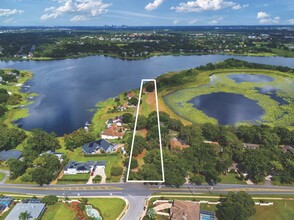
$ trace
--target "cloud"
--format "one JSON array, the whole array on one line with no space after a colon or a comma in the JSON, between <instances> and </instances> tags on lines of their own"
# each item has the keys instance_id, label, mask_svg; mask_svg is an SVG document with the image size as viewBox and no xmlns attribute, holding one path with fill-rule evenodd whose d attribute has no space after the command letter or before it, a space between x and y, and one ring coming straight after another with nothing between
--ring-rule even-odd
<instances>
[{"instance_id":1,"label":"cloud","mask_svg":"<svg viewBox=\"0 0 294 220\"><path fill-rule=\"evenodd\" d=\"M60 4L58 7L50 7L45 9L45 14L42 15L40 19L43 20L54 19L61 16L65 14L69 14L78 13L78 15L76 15L69 20L74 21L83 21L87 20L91 17L93 17L106 13L108 8L112 5L111 4L105 3L101 0L51 0Z\"/></svg>"},{"instance_id":2,"label":"cloud","mask_svg":"<svg viewBox=\"0 0 294 220\"><path fill-rule=\"evenodd\" d=\"M152 3L150 3L145 6L145 10L150 11L157 9L163 2L165 0L154 0L154 2Z\"/></svg>"},{"instance_id":3,"label":"cloud","mask_svg":"<svg viewBox=\"0 0 294 220\"><path fill-rule=\"evenodd\" d=\"M181 21L179 20L174 20L173 23L175 25L179 23Z\"/></svg>"},{"instance_id":4,"label":"cloud","mask_svg":"<svg viewBox=\"0 0 294 220\"><path fill-rule=\"evenodd\" d=\"M25 11L22 10L12 9L0 9L0 17L7 17L19 14L21 14Z\"/></svg>"},{"instance_id":5,"label":"cloud","mask_svg":"<svg viewBox=\"0 0 294 220\"><path fill-rule=\"evenodd\" d=\"M90 19L86 16L80 15L76 15L78 16L74 16L74 17L70 19L70 21L75 22L80 22L89 20Z\"/></svg>"},{"instance_id":6,"label":"cloud","mask_svg":"<svg viewBox=\"0 0 294 220\"><path fill-rule=\"evenodd\" d=\"M257 19L261 19L268 18L270 15L265 12L258 12L257 15Z\"/></svg>"},{"instance_id":7,"label":"cloud","mask_svg":"<svg viewBox=\"0 0 294 220\"><path fill-rule=\"evenodd\" d=\"M12 24L12 23L16 23L17 22L13 19L15 18L7 18L9 19L5 19L3 22L3 23Z\"/></svg>"},{"instance_id":8,"label":"cloud","mask_svg":"<svg viewBox=\"0 0 294 220\"><path fill-rule=\"evenodd\" d=\"M286 21L289 23L290 24L294 24L294 19L290 19Z\"/></svg>"},{"instance_id":9,"label":"cloud","mask_svg":"<svg viewBox=\"0 0 294 220\"><path fill-rule=\"evenodd\" d=\"M257 15L257 19L258 19L260 24L279 24L281 19L279 18L281 17L277 16L272 19L270 15L271 14L269 14L265 12L258 12Z\"/></svg>"},{"instance_id":10,"label":"cloud","mask_svg":"<svg viewBox=\"0 0 294 220\"><path fill-rule=\"evenodd\" d=\"M175 10L177 12L195 12L206 11L210 10L215 11L220 10L224 8L230 8L234 10L238 10L245 7L247 7L250 5L241 5L237 3L231 1L219 0L195 0L197 1L182 2L178 5L180 6L172 7L171 6L171 10Z\"/></svg>"},{"instance_id":11,"label":"cloud","mask_svg":"<svg viewBox=\"0 0 294 220\"><path fill-rule=\"evenodd\" d=\"M207 23L210 24L219 24L223 19L223 17L219 17L217 18L216 18L212 20L209 22Z\"/></svg>"},{"instance_id":12,"label":"cloud","mask_svg":"<svg viewBox=\"0 0 294 220\"><path fill-rule=\"evenodd\" d=\"M198 21L198 19L195 19L188 22L190 25L196 24Z\"/></svg>"}]
</instances>

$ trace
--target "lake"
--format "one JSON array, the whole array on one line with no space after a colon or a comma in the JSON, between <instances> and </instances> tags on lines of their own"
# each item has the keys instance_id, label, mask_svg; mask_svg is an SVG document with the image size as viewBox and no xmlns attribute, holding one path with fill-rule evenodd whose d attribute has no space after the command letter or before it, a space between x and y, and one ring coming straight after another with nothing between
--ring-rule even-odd
<instances>
[{"instance_id":1,"label":"lake","mask_svg":"<svg viewBox=\"0 0 294 220\"><path fill-rule=\"evenodd\" d=\"M248 82L270 82L274 81L274 78L269 76L257 74L229 74L228 77L233 80L237 83Z\"/></svg>"},{"instance_id":2,"label":"lake","mask_svg":"<svg viewBox=\"0 0 294 220\"><path fill-rule=\"evenodd\" d=\"M198 96L189 101L189 103L192 103L194 107L202 111L207 115L216 119L217 119L220 125L227 125L234 124L241 121L249 121L254 123L255 121L260 120L264 112L260 106L258 105L256 101L247 98L242 95L238 94L227 93L221 92L217 92L219 93L214 93L203 95Z\"/></svg>"},{"instance_id":3,"label":"lake","mask_svg":"<svg viewBox=\"0 0 294 220\"><path fill-rule=\"evenodd\" d=\"M49 132L53 131L60 135L71 132L79 128L84 126L85 122L90 121L94 113L96 103L117 95L122 92L139 87L141 79L146 78L153 78L166 72L183 70L211 63L222 61L229 58L236 58L251 62L294 67L294 58L272 57L257 57L241 56L219 55L194 55L192 56L163 56L153 57L147 60L129 61L103 56L92 56L83 58L48 61L0 61L0 68L10 68L23 69L32 71L36 76L25 85L30 86L28 92L35 92L39 94L32 105L28 106L30 115L21 121L23 129L41 128Z\"/></svg>"}]
</instances>

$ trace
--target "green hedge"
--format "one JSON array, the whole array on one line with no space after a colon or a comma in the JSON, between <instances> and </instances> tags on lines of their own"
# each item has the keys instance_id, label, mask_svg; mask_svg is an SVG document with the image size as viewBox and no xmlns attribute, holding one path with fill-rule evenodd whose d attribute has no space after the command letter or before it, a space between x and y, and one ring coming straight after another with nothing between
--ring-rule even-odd
<instances>
[{"instance_id":1,"label":"green hedge","mask_svg":"<svg viewBox=\"0 0 294 220\"><path fill-rule=\"evenodd\" d=\"M93 183L100 183L102 179L103 178L99 175L95 176L93 179Z\"/></svg>"}]
</instances>

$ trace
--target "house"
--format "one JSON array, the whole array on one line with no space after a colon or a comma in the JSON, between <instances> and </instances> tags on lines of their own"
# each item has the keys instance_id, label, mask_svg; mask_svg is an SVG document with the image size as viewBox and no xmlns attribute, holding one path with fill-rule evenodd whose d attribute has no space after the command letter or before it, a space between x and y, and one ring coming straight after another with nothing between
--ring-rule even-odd
<instances>
[{"instance_id":1,"label":"house","mask_svg":"<svg viewBox=\"0 0 294 220\"><path fill-rule=\"evenodd\" d=\"M128 100L129 100L134 97L135 97L135 93L134 92L130 92L126 94L128 95L127 96Z\"/></svg>"},{"instance_id":2,"label":"house","mask_svg":"<svg viewBox=\"0 0 294 220\"><path fill-rule=\"evenodd\" d=\"M290 152L293 154L294 154L294 148L288 145L281 145L282 149L281 149L283 153Z\"/></svg>"},{"instance_id":3,"label":"house","mask_svg":"<svg viewBox=\"0 0 294 220\"><path fill-rule=\"evenodd\" d=\"M171 208L170 209L170 219L173 220L200 220L200 204L195 202L178 200L174 200L174 201Z\"/></svg>"},{"instance_id":4,"label":"house","mask_svg":"<svg viewBox=\"0 0 294 220\"><path fill-rule=\"evenodd\" d=\"M114 124L119 127L121 127L123 123L122 120L122 116L118 116L113 119L108 119L106 122L107 128L109 128Z\"/></svg>"},{"instance_id":5,"label":"house","mask_svg":"<svg viewBox=\"0 0 294 220\"><path fill-rule=\"evenodd\" d=\"M260 145L258 144L244 143L242 143L243 147L243 148L248 149L255 149L253 150L258 149L259 149Z\"/></svg>"},{"instance_id":6,"label":"house","mask_svg":"<svg viewBox=\"0 0 294 220\"><path fill-rule=\"evenodd\" d=\"M51 150L48 151L40 154L40 156L41 156L45 154L49 154L54 155L57 157L58 157L59 161L61 162L64 160L62 159L63 153L56 153L55 151Z\"/></svg>"},{"instance_id":7,"label":"house","mask_svg":"<svg viewBox=\"0 0 294 220\"><path fill-rule=\"evenodd\" d=\"M169 146L173 149L185 149L190 147L190 145L189 145L184 141L181 140L177 138L171 138L169 144Z\"/></svg>"},{"instance_id":8,"label":"house","mask_svg":"<svg viewBox=\"0 0 294 220\"><path fill-rule=\"evenodd\" d=\"M21 158L22 154L22 152L18 150L11 150L5 151L6 150L0 152L0 161L8 161L10 159L17 159Z\"/></svg>"},{"instance_id":9,"label":"house","mask_svg":"<svg viewBox=\"0 0 294 220\"><path fill-rule=\"evenodd\" d=\"M82 162L70 161L64 168L64 174L71 174L88 173L90 172L98 166L104 168L105 168L106 164L106 161L94 161Z\"/></svg>"},{"instance_id":10,"label":"house","mask_svg":"<svg viewBox=\"0 0 294 220\"><path fill-rule=\"evenodd\" d=\"M110 153L114 151L114 145L110 143L103 139L101 139L94 142L88 143L83 146L82 149L85 154L92 154L101 153L101 151L104 151L106 153Z\"/></svg>"},{"instance_id":11,"label":"house","mask_svg":"<svg viewBox=\"0 0 294 220\"><path fill-rule=\"evenodd\" d=\"M9 208L14 200L12 197L0 196L0 215L5 209Z\"/></svg>"},{"instance_id":12,"label":"house","mask_svg":"<svg viewBox=\"0 0 294 220\"><path fill-rule=\"evenodd\" d=\"M122 128L118 128L117 126L113 124L113 125L108 128L104 131L103 131L101 136L103 140L104 139L118 139L123 137L125 133L125 132L122 131Z\"/></svg>"},{"instance_id":13,"label":"house","mask_svg":"<svg viewBox=\"0 0 294 220\"><path fill-rule=\"evenodd\" d=\"M3 79L0 75L0 82L4 81L3 80Z\"/></svg>"},{"instance_id":14,"label":"house","mask_svg":"<svg viewBox=\"0 0 294 220\"><path fill-rule=\"evenodd\" d=\"M6 220L14 220L19 219L19 215L24 212L28 212L29 214L29 218L28 216L27 220L40 219L45 211L45 204L43 203L37 203L39 204L33 203L17 203L5 219Z\"/></svg>"}]
</instances>

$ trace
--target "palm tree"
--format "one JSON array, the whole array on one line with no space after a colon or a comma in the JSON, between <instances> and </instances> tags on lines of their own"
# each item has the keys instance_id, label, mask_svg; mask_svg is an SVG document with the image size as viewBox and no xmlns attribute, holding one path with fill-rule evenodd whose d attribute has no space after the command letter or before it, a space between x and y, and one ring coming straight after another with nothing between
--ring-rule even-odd
<instances>
[{"instance_id":1,"label":"palm tree","mask_svg":"<svg viewBox=\"0 0 294 220\"><path fill-rule=\"evenodd\" d=\"M30 213L27 212L29 211L24 211L26 212L21 212L18 218L20 219L18 220L28 220L30 217Z\"/></svg>"}]
</instances>

